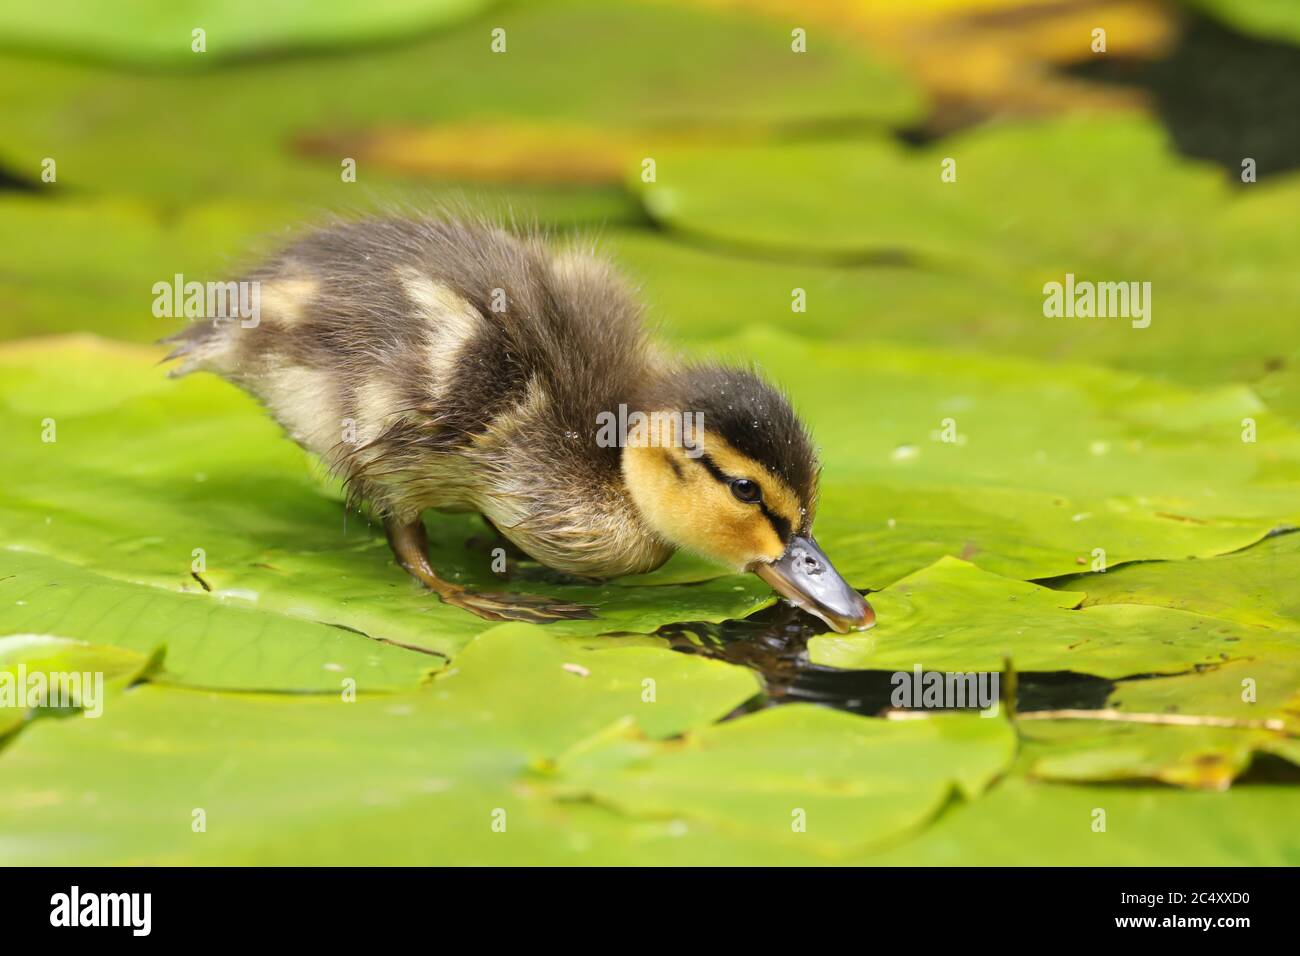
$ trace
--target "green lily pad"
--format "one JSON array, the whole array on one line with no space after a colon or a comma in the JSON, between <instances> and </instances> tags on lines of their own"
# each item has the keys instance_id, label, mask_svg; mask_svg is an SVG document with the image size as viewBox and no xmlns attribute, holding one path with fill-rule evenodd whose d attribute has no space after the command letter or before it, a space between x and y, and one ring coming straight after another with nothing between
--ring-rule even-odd
<instances>
[{"instance_id":1,"label":"green lily pad","mask_svg":"<svg viewBox=\"0 0 1300 956\"><path fill-rule=\"evenodd\" d=\"M1140 674L1185 672L1195 667L1241 658L1300 657L1300 629L1281 632L1160 607L1112 604L1079 608L1083 596L1000 577L949 556L871 596L879 624L871 632L813 637L808 644L812 662L835 667L909 670L918 665L928 670L963 671L1001 671L1007 657L1021 672L1066 670L1112 678Z\"/></svg>"},{"instance_id":2,"label":"green lily pad","mask_svg":"<svg viewBox=\"0 0 1300 956\"><path fill-rule=\"evenodd\" d=\"M121 0L107 16L101 6L85 0L56 0L39 6L8 4L0 14L0 45L13 49L32 49L138 66L201 69L221 61L282 51L349 46L396 37L462 20L491 6L488 0L380 0L361 5L341 0L326 0L306 6L265 4L252 0L191 0L185 3L169 3L156 0ZM204 52L194 52L193 30L204 30Z\"/></svg>"},{"instance_id":3,"label":"green lily pad","mask_svg":"<svg viewBox=\"0 0 1300 956\"><path fill-rule=\"evenodd\" d=\"M907 722L874 720L809 705L791 705L764 711L690 733L681 741L653 744L621 729L579 746L555 762L556 793L596 800L634 818L675 817L698 819L751 840L805 846L829 857L849 855L920 827L956 793L974 800L1008 764L1014 753L1014 737L1005 721L957 715Z\"/></svg>"},{"instance_id":4,"label":"green lily pad","mask_svg":"<svg viewBox=\"0 0 1300 956\"><path fill-rule=\"evenodd\" d=\"M88 717L97 718L102 715L104 690L117 688L137 679L154 666L155 659L122 648L92 644L47 634L21 633L0 636L0 678L7 686L0 698L0 738L20 727L30 714L46 712L61 713L65 707L80 707Z\"/></svg>"},{"instance_id":5,"label":"green lily pad","mask_svg":"<svg viewBox=\"0 0 1300 956\"><path fill-rule=\"evenodd\" d=\"M1294 425L1300 426L1300 353L1297 353L1277 369L1254 384L1254 388L1270 409L1284 416Z\"/></svg>"},{"instance_id":6,"label":"green lily pad","mask_svg":"<svg viewBox=\"0 0 1300 956\"><path fill-rule=\"evenodd\" d=\"M975 264L1012 277L1031 265L1073 265L1078 272L1114 264L1117 258L1154 267L1161 247L1198 241L1175 231L1193 211L1217 210L1228 199L1227 187L1210 168L1176 162L1156 125L1139 118L1077 119L982 128L914 152L885 140L829 141L690 151L664 158L655 183L634 182L651 214L675 228L744 247L801 250L833 256L867 256L899 251L939 262ZM1140 226L1124 213L1138 194L1139 182L1163 179L1160 190L1142 192L1141 246L1134 243ZM950 157L956 160L956 180L944 181L941 163ZM1114 176L1112 161L1122 161L1126 176ZM1024 214L1041 209L1058 209L1052 216ZM1081 216L1058 208L1063 199Z\"/></svg>"},{"instance_id":7,"label":"green lily pad","mask_svg":"<svg viewBox=\"0 0 1300 956\"><path fill-rule=\"evenodd\" d=\"M18 56L0 57L0 98L7 106L0 162L17 174L36 180L46 156L58 162L58 185L181 202L235 196L296 205L306 213L393 201L422 207L447 190L357 164L356 183L343 183L340 164L348 153L326 156L306 146L327 134L485 119L636 126L772 125L846 121L906 122L919 114L920 97L904 77L828 37L804 54L791 53L788 29L736 16L657 4L607 4L588 1L518 5L432 37L375 49L366 55L257 60L220 70L166 76L124 73L90 65L51 62ZM556 191L552 210L594 194L625 212L636 207L618 189ZM491 30L506 30L507 52L493 54Z\"/></svg>"},{"instance_id":8,"label":"green lily pad","mask_svg":"<svg viewBox=\"0 0 1300 956\"><path fill-rule=\"evenodd\" d=\"M1286 786L1243 785L1222 793L1174 790L1170 788L1063 785L1013 777L1002 781L979 801L955 807L915 839L882 852L855 859L855 863L904 866L999 865L1024 866L1293 866L1300 862L1300 833L1294 825L1295 788Z\"/></svg>"},{"instance_id":9,"label":"green lily pad","mask_svg":"<svg viewBox=\"0 0 1300 956\"><path fill-rule=\"evenodd\" d=\"M0 294L8 304L0 318L0 338L80 332L150 343L181 328L184 318L160 318L153 314L155 282L173 283L175 275L202 282L234 280L254 262L259 252L286 242L290 235L323 213L274 198L259 202L232 200L187 203L181 210L125 198L52 197L22 193L0 194L0 241L10 252L9 267L0 274ZM613 191L561 189L544 191L507 187L487 187L476 192L476 207L486 214L559 226L626 219L626 202ZM371 196L357 204L358 211L383 202ZM435 209L440 194L436 190L424 198Z\"/></svg>"},{"instance_id":10,"label":"green lily pad","mask_svg":"<svg viewBox=\"0 0 1300 956\"><path fill-rule=\"evenodd\" d=\"M1052 580L1049 586L1069 591L1086 592L1084 606L1119 604L1159 605L1246 624L1283 629L1300 627L1300 596L1294 584L1300 577L1300 533L1274 535L1248 548L1221 556L1195 561L1134 563L1095 573L1068 576Z\"/></svg>"},{"instance_id":11,"label":"green lily pad","mask_svg":"<svg viewBox=\"0 0 1300 956\"><path fill-rule=\"evenodd\" d=\"M149 656L116 646L99 645L49 634L20 633L0 636L0 668L11 674L20 663L29 670L54 671L91 671L100 673L110 680L125 676L134 677L141 674L150 664Z\"/></svg>"},{"instance_id":12,"label":"green lily pad","mask_svg":"<svg viewBox=\"0 0 1300 956\"><path fill-rule=\"evenodd\" d=\"M1034 722L1022 725L1021 738L1030 761L1028 773L1037 779L1076 782L1110 782L1148 780L1190 788L1225 790L1250 767L1257 753L1270 753L1300 763L1300 745L1277 731L1248 727L1164 726L1066 720Z\"/></svg>"},{"instance_id":13,"label":"green lily pad","mask_svg":"<svg viewBox=\"0 0 1300 956\"><path fill-rule=\"evenodd\" d=\"M551 757L626 716L650 738L670 737L724 716L759 693L758 679L747 669L714 661L701 668L698 658L654 647L581 648L553 638L550 627L513 623L495 626L475 640L435 682L435 699L458 695L463 705L478 700L489 702L510 719L511 733L518 736L518 745L535 758Z\"/></svg>"},{"instance_id":14,"label":"green lily pad","mask_svg":"<svg viewBox=\"0 0 1300 956\"><path fill-rule=\"evenodd\" d=\"M996 280L958 273L929 271L894 263L836 265L790 256L759 257L678 241L674 237L642 230L616 229L600 235L600 247L641 287L653 316L673 338L692 343L731 336L741 329L759 324L808 339L885 340L935 347L989 347L1043 354L1043 347L1053 350L1053 357L1064 357L1046 337L1033 334L1048 327L1011 320L1042 302L1039 294L1019 295ZM803 303L796 303L796 289L804 291ZM926 323L916 321L919 313L927 316Z\"/></svg>"},{"instance_id":15,"label":"green lily pad","mask_svg":"<svg viewBox=\"0 0 1300 956\"><path fill-rule=\"evenodd\" d=\"M1113 116L982 128L916 151L882 140L833 140L680 151L660 158L656 182L629 179L653 217L670 229L730 250L781 260L796 258L840 265L903 260L941 285L933 294L920 293L904 318L882 317L883 334L917 341L943 330L959 342L973 337L996 349L1019 336L1025 341L1009 350L1107 362L1195 383L1255 379L1280 358L1279 344L1287 341L1289 306L1299 291L1294 223L1300 208L1300 176L1273 176L1234 192L1217 170L1181 161L1170 151L1158 126L1143 118ZM1068 318L1045 315L1046 283L1065 283L1068 274L1081 282L1149 282L1146 317ZM926 307L956 275L972 287L996 285L999 289L946 310ZM956 160L957 180L945 183L940 170L945 159ZM873 328L874 313L859 310L854 326ZM809 312L828 309L824 297L810 299ZM855 282L844 293L852 303Z\"/></svg>"},{"instance_id":16,"label":"green lily pad","mask_svg":"<svg viewBox=\"0 0 1300 956\"><path fill-rule=\"evenodd\" d=\"M148 656L162 647L166 652L164 668L152 679L198 687L272 691L312 691L340 693L346 688L368 691L413 688L427 672L442 667L444 658L401 647L325 623L257 610L255 601L239 593L213 596L200 591L190 594L115 580L39 554L0 550L0 620L6 628L71 635L118 651Z\"/></svg>"},{"instance_id":17,"label":"green lily pad","mask_svg":"<svg viewBox=\"0 0 1300 956\"><path fill-rule=\"evenodd\" d=\"M1152 293L1159 296L1154 324L1141 330L1107 320L1054 320L1042 316L1042 283L1008 282L990 274L887 262L828 263L795 253L761 254L682 241L652 233L613 229L603 241L617 263L640 285L655 318L673 338L690 343L728 335L756 323L809 339L891 343L1062 362L1089 362L1198 385L1256 379L1280 361L1286 313L1260 300L1271 295L1271 277L1241 278L1237 292L1211 295L1187 282L1162 282ZM1288 367L1259 379L1254 389L1272 410L1300 424L1300 377Z\"/></svg>"},{"instance_id":18,"label":"green lily pad","mask_svg":"<svg viewBox=\"0 0 1300 956\"><path fill-rule=\"evenodd\" d=\"M1121 681L1110 696L1108 706L1127 712L1164 714L1203 715L1249 721L1276 719L1293 726L1300 722L1300 648L1288 657L1271 657L1261 660L1238 661L1180 676Z\"/></svg>"},{"instance_id":19,"label":"green lily pad","mask_svg":"<svg viewBox=\"0 0 1300 956\"><path fill-rule=\"evenodd\" d=\"M10 265L0 276L0 291L8 305L0 319L0 337L87 331L117 338L154 341L178 329L183 320L153 316L154 283L171 283L176 273L199 281L232 279L233 263L243 257L254 236L269 234L295 221L287 208L233 203L193 206L174 216L141 203L117 199L53 199L33 194L0 194L0 240L11 253Z\"/></svg>"},{"instance_id":20,"label":"green lily pad","mask_svg":"<svg viewBox=\"0 0 1300 956\"><path fill-rule=\"evenodd\" d=\"M1087 591L1082 608L1116 610L1127 607L1172 608L1214 620L1248 626L1262 634L1269 630L1288 643L1288 649L1171 677L1119 681L1106 706L1123 714L1165 716L1198 722L1190 726L1086 721L1022 724L1022 734L1037 757L1029 772L1044 779L1113 781L1145 778L1182 786L1224 788L1249 768L1259 752L1294 760L1300 749L1291 735L1300 733L1300 622L1291 585L1298 570L1300 535L1279 535L1239 552L1200 561L1134 563L1099 573L1058 578L1050 583L1074 598ZM1236 721L1236 726L1215 726L1223 720Z\"/></svg>"},{"instance_id":21,"label":"green lily pad","mask_svg":"<svg viewBox=\"0 0 1300 956\"><path fill-rule=\"evenodd\" d=\"M422 693L341 700L336 697L225 695L149 685L135 688L95 721L43 721L26 728L4 754L7 785L0 796L0 852L9 863L106 863L147 862L267 863L461 862L504 855L516 862L580 859L584 826L566 832L569 814L525 789L529 767L626 717L652 737L670 736L724 715L757 692L756 680L744 669L660 649L639 648L590 652L563 647L536 627L510 624L482 636ZM667 841L664 826L638 834L625 827L614 844ZM206 813L206 832L192 829L196 808ZM597 820L597 837L615 829ZM718 847L705 835L704 850Z\"/></svg>"},{"instance_id":22,"label":"green lily pad","mask_svg":"<svg viewBox=\"0 0 1300 956\"><path fill-rule=\"evenodd\" d=\"M1160 127L1141 117L1069 118L980 128L916 151L877 138L685 150L662 159L654 183L631 180L651 214L672 227L745 248L820 253L828 257L862 257L901 252L938 263L977 265L1003 277L1037 275L1045 267L1070 267L1080 273L1126 264L1148 278L1184 271L1212 251L1221 251L1222 238L1195 219L1208 215L1235 223L1233 193L1213 168L1180 161L1166 143ZM1250 195L1271 195L1288 210L1295 202L1295 177L1284 177ZM1290 231L1285 216L1276 209L1264 219L1274 234ZM1198 257L1195 262L1161 263L1171 247ZM1251 243L1253 252L1278 246L1266 236ZM941 177L946 158L955 160L956 179ZM1129 213L1139 197L1143 214L1138 224ZM1236 257L1220 271L1232 279ZM1120 163L1126 175L1114 176L1112 163Z\"/></svg>"},{"instance_id":23,"label":"green lily pad","mask_svg":"<svg viewBox=\"0 0 1300 956\"><path fill-rule=\"evenodd\" d=\"M1156 780L1170 784L1211 789L1223 789L1250 767L1258 754L1269 754L1300 764L1300 652L1300 648L1291 654L1236 661L1182 675L1119 681L1108 700L1106 708L1134 718L1167 717L1195 722L1189 725L1087 720L1021 723L1021 737L1033 759L1028 772L1043 779L1082 781Z\"/></svg>"},{"instance_id":24,"label":"green lily pad","mask_svg":"<svg viewBox=\"0 0 1300 956\"><path fill-rule=\"evenodd\" d=\"M1172 715L1201 721L1200 725L1174 726L1092 720L1025 721L1020 726L1031 775L1044 780L1112 782L1144 779L1182 786L1221 790L1247 770L1260 752L1294 761L1300 750L1292 737L1300 727L1300 631L1295 622L1255 608L1275 607L1290 596L1280 577L1276 593L1256 578L1248 591L1249 567L1271 573L1284 535L1242 552L1206 561L1131 565L1104 573L1054 580L1057 590L997 578L950 558L871 597L882 624L868 635L814 637L809 646L813 661L840 666L996 670L1004 653L1022 670L1069 670L1111 677L1197 669L1177 676L1119 681L1106 706L1130 715ZM1190 575L1181 594L1199 594L1217 577L1223 585L1214 605L1163 599L1164 592L1120 587L1101 603L1080 593L1094 582L1117 583L1129 572L1160 568L1159 582L1175 587L1181 568ZM1234 599L1240 601L1241 614L1216 614ZM1217 656L1247 657L1207 668ZM1213 726L1222 719L1238 722L1237 726ZM1279 721L1276 727L1259 726L1265 720Z\"/></svg>"}]
</instances>

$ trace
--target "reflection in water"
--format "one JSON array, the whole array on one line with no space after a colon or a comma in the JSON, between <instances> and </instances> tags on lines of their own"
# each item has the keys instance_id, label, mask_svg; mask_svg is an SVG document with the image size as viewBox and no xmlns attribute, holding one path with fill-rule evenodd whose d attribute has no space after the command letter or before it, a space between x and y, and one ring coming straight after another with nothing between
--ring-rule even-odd
<instances>
[{"instance_id":1,"label":"reflection in water","mask_svg":"<svg viewBox=\"0 0 1300 956\"><path fill-rule=\"evenodd\" d=\"M809 638L830 630L823 622L782 602L746 618L715 623L693 622L664 625L655 634L668 640L673 649L750 667L764 679L769 704L812 702L866 715L874 715L891 707L894 670L844 670L809 663L806 647ZM1101 709L1114 686L1111 680L1060 670L1056 672L1023 672L1016 675L1016 701L1018 710Z\"/></svg>"}]
</instances>

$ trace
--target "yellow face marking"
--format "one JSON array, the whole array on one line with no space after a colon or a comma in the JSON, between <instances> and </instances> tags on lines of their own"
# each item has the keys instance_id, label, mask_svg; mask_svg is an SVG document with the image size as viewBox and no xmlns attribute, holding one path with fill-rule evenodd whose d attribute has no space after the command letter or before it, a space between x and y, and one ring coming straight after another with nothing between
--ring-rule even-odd
<instances>
[{"instance_id":1,"label":"yellow face marking","mask_svg":"<svg viewBox=\"0 0 1300 956\"><path fill-rule=\"evenodd\" d=\"M699 459L691 459L681 447L625 447L622 463L625 481L638 509L661 536L677 546L741 571L757 561L773 561L784 553L787 543L780 538L759 505L738 501L728 485L718 480ZM801 527L798 499L792 490L760 465L743 455L706 429L703 448L716 467L732 477L754 479L763 490L765 502L773 512L788 520L793 531Z\"/></svg>"},{"instance_id":2,"label":"yellow face marking","mask_svg":"<svg viewBox=\"0 0 1300 956\"><path fill-rule=\"evenodd\" d=\"M773 513L785 519L792 530L799 531L806 523L806 516L800 512L805 506L791 487L759 463L738 451L715 432L708 430L706 421L703 450L722 472L736 478L747 478L758 483L763 490L763 501Z\"/></svg>"}]
</instances>

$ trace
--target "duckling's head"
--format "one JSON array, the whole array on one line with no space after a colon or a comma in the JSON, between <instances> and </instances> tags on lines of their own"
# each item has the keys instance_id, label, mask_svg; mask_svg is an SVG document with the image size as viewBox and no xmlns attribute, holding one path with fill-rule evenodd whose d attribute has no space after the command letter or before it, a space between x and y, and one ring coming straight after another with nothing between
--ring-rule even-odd
<instances>
[{"instance_id":1,"label":"duckling's head","mask_svg":"<svg viewBox=\"0 0 1300 956\"><path fill-rule=\"evenodd\" d=\"M752 372L714 366L689 366L670 375L647 403L643 418L630 422L622 457L623 476L635 505L649 525L669 543L739 571L753 571L789 601L822 618L838 632L866 629L875 623L871 606L843 580L811 536L817 496L819 465L806 430L786 398Z\"/></svg>"}]
</instances>

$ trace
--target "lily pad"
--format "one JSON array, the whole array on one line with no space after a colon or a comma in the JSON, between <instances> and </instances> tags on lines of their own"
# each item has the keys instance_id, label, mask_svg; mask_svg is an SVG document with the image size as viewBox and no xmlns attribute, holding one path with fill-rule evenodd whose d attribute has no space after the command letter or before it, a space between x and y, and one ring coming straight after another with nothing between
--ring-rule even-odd
<instances>
[{"instance_id":1,"label":"lily pad","mask_svg":"<svg viewBox=\"0 0 1300 956\"><path fill-rule=\"evenodd\" d=\"M9 266L0 276L0 291L8 305L0 319L0 337L72 332L92 333L117 338L153 341L177 329L181 321L153 315L154 283L171 283L176 273L198 281L230 279L256 237L276 232L295 220L288 208L244 203L196 204L175 215L139 202L108 198L55 200L45 196L17 193L0 195L0 240L10 252Z\"/></svg>"},{"instance_id":2,"label":"lily pad","mask_svg":"<svg viewBox=\"0 0 1300 956\"><path fill-rule=\"evenodd\" d=\"M1080 782L1111 782L1147 780L1178 786L1212 790L1226 790L1238 776L1248 770L1257 753L1270 753L1300 763L1300 746L1280 732L1250 727L1162 726L1069 720L1024 724L1021 732L1031 776L1044 780Z\"/></svg>"},{"instance_id":3,"label":"lily pad","mask_svg":"<svg viewBox=\"0 0 1300 956\"><path fill-rule=\"evenodd\" d=\"M1290 727L1300 730L1300 655L1300 650L1288 657L1270 657L1264 660L1236 661L1186 675L1119 682L1111 695L1108 706L1127 712L1165 714L1204 715L1249 721L1278 720Z\"/></svg>"},{"instance_id":4,"label":"lily pad","mask_svg":"<svg viewBox=\"0 0 1300 956\"><path fill-rule=\"evenodd\" d=\"M808 339L890 343L1030 358L1040 362L1085 362L1138 372L1197 386L1259 379L1254 388L1270 409L1300 424L1300 376L1288 367L1264 374L1284 359L1286 310L1270 300L1272 277L1244 275L1247 258L1242 254L1237 291L1211 294L1187 281L1153 284L1154 319L1147 329L1134 329L1124 321L1045 318L1041 282L1011 282L981 271L928 268L916 262L826 262L801 250L772 253L682 241L676 236L624 229L611 230L600 238L616 262L639 283L655 317L675 339L692 342L733 334L738 328L761 324ZM1281 255L1269 252L1260 261L1277 263ZM1264 220L1256 236L1273 228Z\"/></svg>"},{"instance_id":5,"label":"lily pad","mask_svg":"<svg viewBox=\"0 0 1300 956\"><path fill-rule=\"evenodd\" d=\"M43 721L26 728L4 754L7 784L0 796L0 854L10 863L108 863L149 862L268 863L466 862L505 856L517 862L561 862L586 856L604 858L631 843L669 842L667 827L617 828L598 818L594 833L572 814L526 791L528 767L627 717L653 737L668 736L720 717L754 694L758 686L746 670L654 648L586 652L563 647L537 628L513 624L484 635L424 692L344 701L338 698L218 694L147 685L131 691L97 721ZM616 839L612 851L593 846L602 835ZM704 833L702 851L716 850L718 841ZM196 829L196 811L203 811L205 830Z\"/></svg>"},{"instance_id":6,"label":"lily pad","mask_svg":"<svg viewBox=\"0 0 1300 956\"><path fill-rule=\"evenodd\" d=\"M53 0L41 5L9 4L0 13L0 44L10 48L43 50L137 66L200 69L221 61L282 51L348 46L400 36L462 20L491 6L488 0L379 0L360 5L343 0L319 0L309 6L265 4L254 0L193 0L183 3L161 3L156 0L124 0L114 5L111 17L97 4L83 0ZM203 52L195 52L193 30L204 30Z\"/></svg>"},{"instance_id":7,"label":"lily pad","mask_svg":"<svg viewBox=\"0 0 1300 956\"><path fill-rule=\"evenodd\" d=\"M61 713L68 707L80 707L85 715L93 719L102 716L104 701L102 695L106 689L116 690L142 676L154 666L156 659L117 647L97 645L46 634L22 633L0 636L0 678L8 687L0 697L0 738L22 726L30 714Z\"/></svg>"},{"instance_id":8,"label":"lily pad","mask_svg":"<svg viewBox=\"0 0 1300 956\"><path fill-rule=\"evenodd\" d=\"M860 634L818 636L808 642L812 662L837 667L909 670L918 665L928 670L964 671L1001 671L1008 657L1018 671L1065 670L1112 678L1141 674L1186 672L1197 666L1244 658L1295 657L1300 654L1300 629L1281 632L1158 607L1109 605L1079 608L1083 596L999 577L950 556L872 596L879 624L871 631Z\"/></svg>"},{"instance_id":9,"label":"lily pad","mask_svg":"<svg viewBox=\"0 0 1300 956\"><path fill-rule=\"evenodd\" d=\"M1255 390L1271 409L1286 417L1294 425L1300 426L1300 353L1298 353L1255 384Z\"/></svg>"},{"instance_id":10,"label":"lily pad","mask_svg":"<svg viewBox=\"0 0 1300 956\"><path fill-rule=\"evenodd\" d=\"M154 680L199 687L270 691L312 691L340 693L346 688L368 691L414 687L426 673L444 666L445 658L394 645L327 623L261 611L249 596L234 594L210 596L201 591L190 594L116 580L34 553L0 550L0 621L7 628L58 633L108 646L112 651L146 656L165 648L165 664Z\"/></svg>"},{"instance_id":11,"label":"lily pad","mask_svg":"<svg viewBox=\"0 0 1300 956\"><path fill-rule=\"evenodd\" d=\"M1257 754L1268 754L1300 764L1300 650L1296 653L1237 661L1183 675L1118 681L1107 703L1107 710L1134 721L1082 720L1021 723L1021 734L1032 760L1028 772L1043 779L1082 781L1157 780L1164 783L1221 790L1252 766ZM1140 722L1150 718L1181 720L1183 724L1155 724Z\"/></svg>"},{"instance_id":12,"label":"lily pad","mask_svg":"<svg viewBox=\"0 0 1300 956\"><path fill-rule=\"evenodd\" d=\"M872 598L883 620L902 623L901 636L881 635L895 656L906 649L930 667L935 654L965 670L974 666L971 645L987 639L1001 646L1023 670L1050 667L1089 673L1096 659L1107 654L1104 634L1111 629L1137 673L1160 671L1143 656L1150 650L1189 652L1202 645L1200 635L1219 634L1224 654L1251 656L1208 667L1208 659L1195 662L1196 669L1176 676L1119 680L1106 704L1107 714L1056 721L1027 720L1019 726L1032 777L1061 781L1119 781L1145 779L1183 786L1221 790L1248 769L1260 752L1292 760L1300 751L1291 736L1300 731L1300 620L1290 608L1294 535L1280 535L1240 552L1201 561L1135 563L1099 573L1055 579L1050 592L1031 584L986 581L957 566L931 568ZM815 638L813 656L836 660L857 639ZM1002 620L1003 635L978 636L986 612ZM997 612L991 594L1000 589L1015 607ZM890 594L896 587L912 598L900 606ZM1027 665L1022 636L1035 637ZM1183 724L1147 723L1151 719L1170 719ZM1064 647L1051 639L1053 635L1066 635ZM942 633L942 650L929 642ZM981 666L996 667L992 653ZM963 620L945 609L959 609Z\"/></svg>"},{"instance_id":13,"label":"lily pad","mask_svg":"<svg viewBox=\"0 0 1300 956\"><path fill-rule=\"evenodd\" d=\"M1095 866L1293 866L1300 862L1300 832L1294 825L1295 788L1281 785L1239 786L1225 793L1182 791L1168 788L1064 785L1011 777L973 804L956 806L916 839L853 862L897 866L998 865Z\"/></svg>"},{"instance_id":14,"label":"lily pad","mask_svg":"<svg viewBox=\"0 0 1300 956\"><path fill-rule=\"evenodd\" d=\"M1038 307L1040 295L1019 295L996 281L970 275L924 270L898 263L830 264L796 256L757 256L679 241L673 237L643 230L613 229L599 235L599 243L617 265L634 279L646 297L652 315L675 340L693 343L734 335L741 328L759 325L813 340L892 341L943 348L990 347L1016 352L1048 349L1056 358L1065 352L1034 332L1049 328L1041 325L1027 326L1015 318L1026 309ZM918 313L928 316L925 323L916 321Z\"/></svg>"},{"instance_id":15,"label":"lily pad","mask_svg":"<svg viewBox=\"0 0 1300 956\"><path fill-rule=\"evenodd\" d=\"M974 800L1009 763L1015 751L1014 737L1005 721L958 715L908 722L874 720L814 706L797 704L764 711L690 733L683 740L654 744L617 730L596 741L588 741L556 761L556 793L596 800L634 818L681 817L698 819L751 840L806 845L824 856L843 857L914 830L936 814L954 793Z\"/></svg>"},{"instance_id":16,"label":"lily pad","mask_svg":"<svg viewBox=\"0 0 1300 956\"><path fill-rule=\"evenodd\" d=\"M1218 557L1195 561L1134 563L1096 573L1066 576L1048 582L1053 588L1087 593L1083 606L1119 604L1158 605L1248 624L1281 629L1300 629L1300 594L1295 585L1300 578L1300 532L1274 535L1248 548Z\"/></svg>"},{"instance_id":17,"label":"lily pad","mask_svg":"<svg viewBox=\"0 0 1300 956\"><path fill-rule=\"evenodd\" d=\"M1211 168L1179 162L1165 144L1157 126L1136 118L1073 119L982 128L913 152L881 138L682 151L661 161L655 183L631 179L651 214L672 227L742 247L863 257L898 251L936 263L977 265L995 275L1014 276L1065 265L1080 273L1121 262L1158 275L1159 254L1170 245L1184 250L1209 241L1205 228L1186 236L1181 230L1192 216L1221 211L1228 201L1228 187ZM1164 188L1142 192L1142 243L1128 213L1142 182L1158 181ZM943 159L952 157L956 176L945 181ZM1122 161L1125 176L1112 175L1115 161Z\"/></svg>"},{"instance_id":18,"label":"lily pad","mask_svg":"<svg viewBox=\"0 0 1300 956\"><path fill-rule=\"evenodd\" d=\"M286 243L293 234L321 218L322 210L273 199L257 202L233 199L188 203L179 209L132 199L0 193L0 242L10 251L7 269L0 273L0 294L8 304L0 318L0 338L79 332L150 343L179 329L184 319L154 316L155 283L173 284L176 274L188 281L232 281L251 265L259 253ZM618 221L628 216L627 203L616 191L487 187L476 192L476 207L485 214L558 226L579 223ZM431 210L455 192L443 189L421 196ZM371 195L356 206L357 212L382 201Z\"/></svg>"},{"instance_id":19,"label":"lily pad","mask_svg":"<svg viewBox=\"0 0 1300 956\"><path fill-rule=\"evenodd\" d=\"M369 55L255 60L226 69L169 76L124 73L90 65L49 62L15 55L0 58L0 100L6 103L6 136L0 146L0 163L34 180L47 156L58 163L58 185L181 202L234 196L295 205L306 213L391 201L426 206L434 187L357 164L356 183L342 182L341 163L349 154L322 155L303 148L306 142L343 131L484 120L679 127L737 124L905 122L920 111L920 98L906 78L829 39L803 55L791 53L788 30L739 17L660 4L609 4L588 1L518 5L438 35L374 50ZM636 208L617 190L597 194L625 210ZM582 190L557 195L551 209L581 201ZM494 28L505 29L506 53L492 52Z\"/></svg>"},{"instance_id":20,"label":"lily pad","mask_svg":"<svg viewBox=\"0 0 1300 956\"><path fill-rule=\"evenodd\" d=\"M795 255L833 265L903 260L931 275L953 273L1006 287L987 300L1012 307L989 320L991 344L1019 328L1031 343L1051 343L1051 354L1093 358L1189 381L1258 379L1277 359L1297 289L1295 222L1300 206L1299 176L1272 176L1235 193L1215 169L1178 160L1155 124L1138 117L1063 120L981 128L916 151L879 138L687 150L660 157L656 182L644 184L634 169L628 180L654 218L671 230L722 248L788 260ZM1131 305L1122 317L1069 318L1045 314L1047 284L1081 283L1150 283L1142 316ZM944 181L944 162L955 161L955 181ZM919 322L915 326L942 329L932 317ZM972 311L969 299L956 315Z\"/></svg>"},{"instance_id":21,"label":"lily pad","mask_svg":"<svg viewBox=\"0 0 1300 956\"><path fill-rule=\"evenodd\" d=\"M556 639L548 627L513 623L495 626L475 640L435 682L435 699L457 698L463 705L482 700L510 718L510 733L517 735L518 745L535 758L558 756L561 751L626 716L650 738L666 738L723 717L760 692L757 678L745 668L701 659L655 647L617 647L586 649Z\"/></svg>"}]
</instances>

